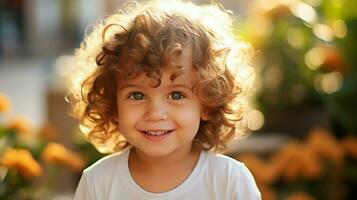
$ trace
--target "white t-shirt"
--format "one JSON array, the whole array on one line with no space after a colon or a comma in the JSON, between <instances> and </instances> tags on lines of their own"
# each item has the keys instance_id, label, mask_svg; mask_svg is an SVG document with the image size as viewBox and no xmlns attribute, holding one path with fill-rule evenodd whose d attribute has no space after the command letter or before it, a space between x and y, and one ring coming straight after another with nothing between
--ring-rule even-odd
<instances>
[{"instance_id":1,"label":"white t-shirt","mask_svg":"<svg viewBox=\"0 0 357 200\"><path fill-rule=\"evenodd\" d=\"M177 187L167 192L161 193L155 193L147 192L134 181L129 170L128 161L130 149L127 149L122 152L110 155L103 158L91 166L84 170L75 195L74 200L145 200L149 199L156 200L164 200L191 199L195 200L200 199L208 200L212 199L227 200L261 200L261 196L251 173L244 164L226 156L220 155L205 151L201 151L199 159L195 167L187 179Z\"/></svg>"}]
</instances>

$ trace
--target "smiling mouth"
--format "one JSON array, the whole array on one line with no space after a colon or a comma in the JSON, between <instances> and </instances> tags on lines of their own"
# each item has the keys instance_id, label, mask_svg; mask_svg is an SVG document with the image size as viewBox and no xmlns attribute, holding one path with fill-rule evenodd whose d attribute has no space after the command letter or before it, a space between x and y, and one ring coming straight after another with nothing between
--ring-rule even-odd
<instances>
[{"instance_id":1,"label":"smiling mouth","mask_svg":"<svg viewBox=\"0 0 357 200\"><path fill-rule=\"evenodd\" d=\"M156 131L140 131L144 134L150 136L160 136L169 134L174 130L158 130Z\"/></svg>"}]
</instances>

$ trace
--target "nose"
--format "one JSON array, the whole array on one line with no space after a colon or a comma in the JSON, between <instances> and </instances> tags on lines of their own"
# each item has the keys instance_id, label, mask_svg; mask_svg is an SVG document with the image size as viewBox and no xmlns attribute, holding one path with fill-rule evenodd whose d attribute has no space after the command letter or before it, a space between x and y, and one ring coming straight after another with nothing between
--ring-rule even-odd
<instances>
[{"instance_id":1,"label":"nose","mask_svg":"<svg viewBox=\"0 0 357 200\"><path fill-rule=\"evenodd\" d=\"M167 109L164 103L160 101L156 101L152 100L148 102L146 108L144 115L144 120L149 121L157 121L166 120L168 116Z\"/></svg>"}]
</instances>

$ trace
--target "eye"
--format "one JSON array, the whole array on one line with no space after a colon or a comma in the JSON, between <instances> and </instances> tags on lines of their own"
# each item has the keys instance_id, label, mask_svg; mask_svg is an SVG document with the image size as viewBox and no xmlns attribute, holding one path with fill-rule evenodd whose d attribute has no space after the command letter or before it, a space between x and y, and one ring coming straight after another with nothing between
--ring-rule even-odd
<instances>
[{"instance_id":1,"label":"eye","mask_svg":"<svg viewBox=\"0 0 357 200\"><path fill-rule=\"evenodd\" d=\"M177 100L183 99L185 97L182 92L177 91L173 91L170 95L170 99Z\"/></svg>"},{"instance_id":2,"label":"eye","mask_svg":"<svg viewBox=\"0 0 357 200\"><path fill-rule=\"evenodd\" d=\"M129 94L128 98L132 100L143 100L144 98L144 94L140 92L133 92Z\"/></svg>"}]
</instances>

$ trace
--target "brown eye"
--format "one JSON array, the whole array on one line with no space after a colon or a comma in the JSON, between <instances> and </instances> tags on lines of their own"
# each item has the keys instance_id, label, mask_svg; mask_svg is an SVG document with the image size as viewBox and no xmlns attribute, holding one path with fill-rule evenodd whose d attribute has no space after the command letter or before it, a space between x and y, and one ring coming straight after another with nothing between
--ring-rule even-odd
<instances>
[{"instance_id":1,"label":"brown eye","mask_svg":"<svg viewBox=\"0 0 357 200\"><path fill-rule=\"evenodd\" d=\"M131 94L130 92L129 99L136 100L143 100L144 98L144 94L140 92L132 92Z\"/></svg>"}]
</instances>

